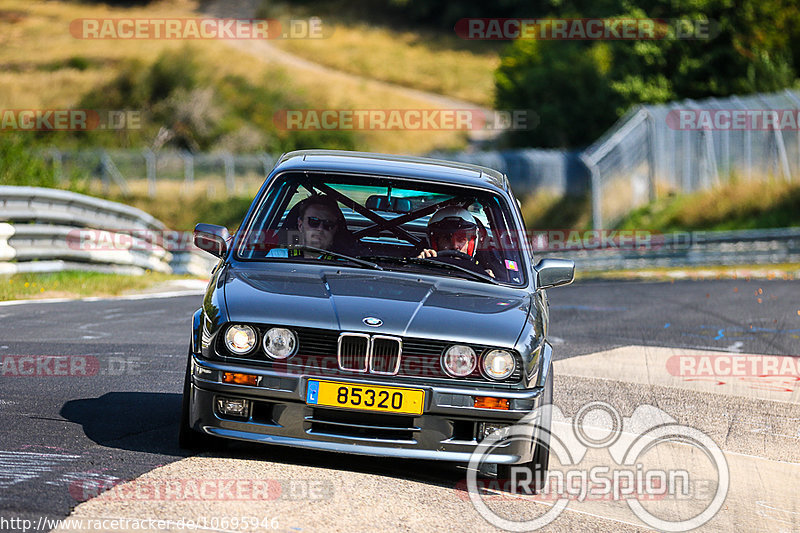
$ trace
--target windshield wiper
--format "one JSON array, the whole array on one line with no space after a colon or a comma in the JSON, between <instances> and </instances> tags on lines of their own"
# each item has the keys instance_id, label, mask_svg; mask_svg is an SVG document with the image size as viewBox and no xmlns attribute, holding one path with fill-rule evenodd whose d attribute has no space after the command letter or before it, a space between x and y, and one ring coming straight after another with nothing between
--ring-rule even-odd
<instances>
[{"instance_id":1,"label":"windshield wiper","mask_svg":"<svg viewBox=\"0 0 800 533\"><path fill-rule=\"evenodd\" d=\"M373 262L346 255L328 250L310 246L297 244L290 245L283 245L278 248L282 248L314 252L323 255L329 255L335 258L345 260L361 266L377 270L384 270L381 266Z\"/></svg>"},{"instance_id":2,"label":"windshield wiper","mask_svg":"<svg viewBox=\"0 0 800 533\"><path fill-rule=\"evenodd\" d=\"M498 284L497 280L486 274L482 274L467 268L456 265L451 263L447 263L426 258L408 258L389 256L364 256L372 259L404 264L416 264L457 271L468 274L479 280L489 282L494 284Z\"/></svg>"}]
</instances>

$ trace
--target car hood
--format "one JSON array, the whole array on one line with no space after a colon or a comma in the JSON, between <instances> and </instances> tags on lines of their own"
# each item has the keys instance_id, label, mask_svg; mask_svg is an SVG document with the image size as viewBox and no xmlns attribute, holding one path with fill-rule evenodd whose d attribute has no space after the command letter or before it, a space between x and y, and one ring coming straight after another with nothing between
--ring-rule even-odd
<instances>
[{"instance_id":1,"label":"car hood","mask_svg":"<svg viewBox=\"0 0 800 533\"><path fill-rule=\"evenodd\" d=\"M312 269L306 272L295 270L290 273L286 271L230 269L224 284L226 306L231 321L319 328L340 331L363 332L487 344L512 348L520 334L530 309L530 298L524 291L454 279L407 275L388 272L379 273L330 269ZM368 317L378 318L383 323L376 327L367 326L363 320Z\"/></svg>"}]
</instances>

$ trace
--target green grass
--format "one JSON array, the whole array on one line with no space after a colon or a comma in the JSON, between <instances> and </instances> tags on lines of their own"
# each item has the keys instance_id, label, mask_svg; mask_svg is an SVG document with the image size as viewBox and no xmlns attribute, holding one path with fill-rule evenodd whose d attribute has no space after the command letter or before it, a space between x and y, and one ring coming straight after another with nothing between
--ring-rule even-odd
<instances>
[{"instance_id":1,"label":"green grass","mask_svg":"<svg viewBox=\"0 0 800 533\"><path fill-rule=\"evenodd\" d=\"M800 226L800 183L788 183L781 180L766 179L755 182L739 183L735 180L728 184L711 190L687 195L666 196L650 204L632 211L617 224L618 229L646 229L663 232L700 230L715 231L771 228Z\"/></svg>"},{"instance_id":2,"label":"green grass","mask_svg":"<svg viewBox=\"0 0 800 533\"><path fill-rule=\"evenodd\" d=\"M528 230L562 229L589 229L591 225L591 198L588 194L580 196L566 196L560 197L547 193L531 194L521 200L521 209L524 221Z\"/></svg>"},{"instance_id":3,"label":"green grass","mask_svg":"<svg viewBox=\"0 0 800 533\"><path fill-rule=\"evenodd\" d=\"M602 279L607 280L635 280L658 281L673 281L677 279L740 279L746 281L753 279L782 280L800 280L800 264L794 263L784 263L786 264L762 265L710 266L696 266L675 268L667 267L661 267L631 270L607 271L583 271L576 268L576 280Z\"/></svg>"},{"instance_id":4,"label":"green grass","mask_svg":"<svg viewBox=\"0 0 800 533\"><path fill-rule=\"evenodd\" d=\"M0 301L41 298L72 298L90 296L116 296L125 293L147 289L159 283L175 279L183 279L187 277L151 272L138 276L76 271L67 271L58 273L40 274L30 274L0 275Z\"/></svg>"},{"instance_id":5,"label":"green grass","mask_svg":"<svg viewBox=\"0 0 800 533\"><path fill-rule=\"evenodd\" d=\"M254 195L219 198L211 198L201 195L185 197L176 202L173 198L159 197L151 198L146 195L137 195L124 198L114 198L113 200L128 204L143 210L160 220L170 229L189 231L199 222L222 225L233 231L239 226L253 200Z\"/></svg>"},{"instance_id":6,"label":"green grass","mask_svg":"<svg viewBox=\"0 0 800 533\"><path fill-rule=\"evenodd\" d=\"M742 183L734 178L729 183L710 190L687 194L665 194L656 201L632 210L609 229L643 229L664 233L679 231L717 231L774 228L800 226L800 183L791 183L766 177L756 181ZM579 197L559 197L544 193L525 196L522 201L522 213L528 230L557 229L590 229L592 217L590 194Z\"/></svg>"}]
</instances>

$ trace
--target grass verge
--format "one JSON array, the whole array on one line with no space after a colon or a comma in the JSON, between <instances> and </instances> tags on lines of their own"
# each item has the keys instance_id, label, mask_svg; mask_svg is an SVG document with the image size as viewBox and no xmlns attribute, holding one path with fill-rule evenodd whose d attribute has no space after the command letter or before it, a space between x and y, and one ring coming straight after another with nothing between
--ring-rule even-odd
<instances>
[{"instance_id":1,"label":"grass verge","mask_svg":"<svg viewBox=\"0 0 800 533\"><path fill-rule=\"evenodd\" d=\"M794 263L786 264L760 265L716 266L699 266L675 268L652 268L633 270L605 271L583 271L576 268L576 280L580 281L597 279L607 280L673 281L686 279L691 280L730 279L748 281L752 279L769 280L800 280L800 264Z\"/></svg>"},{"instance_id":2,"label":"grass verge","mask_svg":"<svg viewBox=\"0 0 800 533\"><path fill-rule=\"evenodd\" d=\"M755 181L742 182L733 177L730 182L710 190L687 194L666 194L656 201L632 210L619 221L608 229L632 230L641 229L662 233L681 231L718 231L775 228L800 226L800 183L792 183L768 177ZM522 213L528 229L532 230L553 229L567 229L583 230L591 228L592 213L591 198L589 194L579 197L558 197L544 192L524 197L522 201Z\"/></svg>"},{"instance_id":3,"label":"grass verge","mask_svg":"<svg viewBox=\"0 0 800 533\"><path fill-rule=\"evenodd\" d=\"M239 226L253 200L254 195L219 198L209 198L201 194L181 197L179 201L166 201L164 197L156 197L152 198L144 194L113 198L113 200L142 209L164 223L170 229L185 231L191 231L197 223L201 222L226 226L232 233Z\"/></svg>"},{"instance_id":4,"label":"grass verge","mask_svg":"<svg viewBox=\"0 0 800 533\"><path fill-rule=\"evenodd\" d=\"M700 230L715 231L770 228L800 226L800 183L794 183L768 178L757 181L743 182L733 179L729 183L711 190L685 195L666 196L650 204L632 211L617 225L618 229L646 229L663 232Z\"/></svg>"},{"instance_id":5,"label":"grass verge","mask_svg":"<svg viewBox=\"0 0 800 533\"><path fill-rule=\"evenodd\" d=\"M589 194L578 196L565 196L559 197L546 192L525 196L521 202L521 211L528 230L547 230L590 229L592 217L591 208L591 198Z\"/></svg>"},{"instance_id":6,"label":"grass verge","mask_svg":"<svg viewBox=\"0 0 800 533\"><path fill-rule=\"evenodd\" d=\"M152 272L139 276L76 271L65 271L56 273L38 273L7 275L0 275L0 301L27 299L58 298L74 298L92 296L115 296L148 289L159 283L177 279L187 279L187 276L178 276Z\"/></svg>"}]
</instances>

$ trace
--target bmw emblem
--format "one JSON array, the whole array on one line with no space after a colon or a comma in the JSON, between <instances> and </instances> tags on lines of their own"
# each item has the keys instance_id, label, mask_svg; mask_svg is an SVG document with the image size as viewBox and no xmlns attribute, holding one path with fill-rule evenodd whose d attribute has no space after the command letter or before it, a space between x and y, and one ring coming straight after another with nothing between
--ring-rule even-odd
<instances>
[{"instance_id":1,"label":"bmw emblem","mask_svg":"<svg viewBox=\"0 0 800 533\"><path fill-rule=\"evenodd\" d=\"M383 323L384 322L380 319L375 317L365 317L362 321L365 325L374 327L378 327L382 325Z\"/></svg>"}]
</instances>

